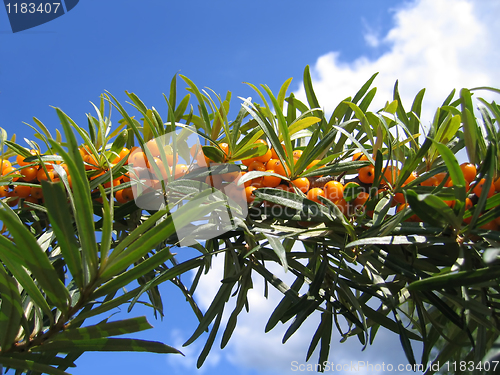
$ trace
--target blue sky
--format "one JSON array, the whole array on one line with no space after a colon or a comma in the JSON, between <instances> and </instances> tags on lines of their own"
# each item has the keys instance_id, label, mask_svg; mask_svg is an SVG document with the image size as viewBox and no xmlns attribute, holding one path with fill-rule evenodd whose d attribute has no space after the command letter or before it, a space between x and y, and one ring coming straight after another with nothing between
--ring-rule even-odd
<instances>
[{"instance_id":1,"label":"blue sky","mask_svg":"<svg viewBox=\"0 0 500 375\"><path fill-rule=\"evenodd\" d=\"M341 99L354 94L373 73L380 72L375 84L379 89L374 107L392 99L391 92L395 80L399 79L403 101L409 109L413 97L422 88L427 87L422 123L430 122L435 109L453 88L487 85L500 87L500 80L497 37L500 31L494 16L500 9L494 0L368 0L266 1L240 2L234 1L82 0L72 11L55 20L32 29L13 34L9 26L6 11L0 9L0 125L10 136L15 132L20 143L24 137L34 139L32 130L22 123L34 124L32 117L38 117L52 132L60 126L53 107L59 107L82 126L86 126L86 114L93 111L90 101L97 103L101 94L107 89L124 104L127 99L124 91L135 92L148 107L154 106L165 118L167 109L162 93L168 94L171 79L177 73L186 75L200 87L209 87L223 96L228 90L233 92L232 109L238 111L239 97L256 96L243 82L266 83L276 92L286 79L294 77L291 88L299 97L304 95L301 86L304 67L309 64L319 99L326 111L331 111ZM78 366L72 373L102 375L112 373L192 374L197 373L244 374L291 373L291 361L302 363L317 320L306 325L284 346L280 343L285 327L264 335L263 327L280 296L274 292L266 303L262 298L262 286L257 282L249 314L244 314L232 340L224 350L218 350L218 340L202 370L195 370L196 359L201 350L204 337L183 350L187 357L132 353L120 354L86 354L77 362ZM138 336L180 347L196 327L196 318L175 288L167 285L163 287L166 310L164 321L155 321L150 310L139 306L132 311L133 316L146 314L155 328ZM360 360L398 364L406 362L396 335L379 333L378 341L364 352L354 338L340 345L338 335L333 338L331 359L341 363ZM206 308L221 279L216 270L204 280L199 297L201 306ZM179 95L184 95L185 87L179 79ZM115 110L113 119L115 123L120 119ZM117 319L131 316L121 312Z\"/></svg>"}]
</instances>

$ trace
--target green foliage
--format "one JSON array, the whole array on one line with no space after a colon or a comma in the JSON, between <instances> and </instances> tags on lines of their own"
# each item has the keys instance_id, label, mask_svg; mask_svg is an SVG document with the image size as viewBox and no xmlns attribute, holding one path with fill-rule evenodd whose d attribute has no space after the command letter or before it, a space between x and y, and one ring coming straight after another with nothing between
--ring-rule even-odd
<instances>
[{"instance_id":1,"label":"green foliage","mask_svg":"<svg viewBox=\"0 0 500 375\"><path fill-rule=\"evenodd\" d=\"M181 353L176 349L161 343L114 337L152 328L144 318L107 321L115 308L129 303L129 311L145 293L155 313L163 314L163 303L157 286L169 280L183 292L200 324L185 345L195 342L206 330L210 332L197 364L201 367L212 347L219 329L223 329L221 347L226 346L237 324L238 315L249 308L248 293L258 276L283 294L267 324L267 332L280 322L290 324L282 340L287 341L312 314L320 314L320 322L306 354L308 360L319 345L319 364L327 359L335 329L344 341L355 336L363 346L373 343L381 327L397 334L410 364L463 359L479 361L491 350L499 335L499 231L480 228L499 217L500 195L481 195L472 209L464 203L474 187L468 189L455 154L463 148L488 186L499 177L499 106L482 100L481 120L476 118L471 91L464 88L454 102L454 91L437 110L429 130L421 125L420 118L424 89L417 94L408 113L403 107L396 82L393 99L377 112L368 111L377 89L371 88L375 75L353 96L339 103L328 120L317 101L308 66L303 74L307 104L286 93L292 79L286 81L275 96L268 87L249 84L259 96L260 104L244 98L234 121L230 121L231 92L224 98L200 89L187 77L181 76L189 93L177 104L177 77L171 81L166 122L132 93L126 93L142 118L137 121L110 93L102 95L95 116L88 115L88 132L56 107L66 140L57 130L56 140L36 117L35 137L44 142L47 152L33 156L1 130L2 160L19 154L34 166L52 159L65 162L68 171L54 164L61 181L23 184L42 188L46 203L11 208L5 198L0 206L0 219L7 229L0 239L0 364L17 372L63 374L86 351L146 351L158 353ZM227 201L208 198L213 189L195 190L192 183L212 172L197 170L178 180L162 185L163 194L180 194L174 211L172 205L144 211L133 201L118 205L112 194L134 185L134 181L104 188L104 184L131 172L125 161L113 163L123 147L137 144L146 152L145 142L193 124L204 144L203 151L212 160L238 166L218 168L217 175L240 169L240 160L263 155L268 147L254 141L265 137L286 169L285 182L304 176L316 180L327 175L346 184L358 168L374 164L375 181L385 185L381 191L370 191L370 198L361 210L346 215L330 199L310 200L304 194L272 188L258 188L246 218L235 221L236 226L217 237L191 245L200 255L180 262L171 250L180 243L178 228L190 225L192 216L209 216L209 224L192 229L194 233L220 225L219 215L227 210ZM208 272L213 256L224 256L224 278L207 312L200 311L193 297L201 277ZM290 287L267 269L269 262L278 263L294 279ZM422 181L445 171L454 185L422 186ZM77 136L97 162L98 175L83 158ZM391 207L397 193L402 193L409 207L397 213ZM236 304L225 327L221 326L224 309L233 297ZM390 182L385 175L391 165L401 165L400 173ZM238 184L257 177L278 175L267 172L249 172ZM192 285L185 285L178 276L192 271L196 275ZM115 129L110 118L112 106L122 115ZM368 187L354 185L343 193L347 201L355 201L348 193ZM99 324L85 326L86 319L107 314ZM1 185L13 185L13 173L2 176ZM424 350L417 356L411 344L422 341ZM368 160L350 160L355 151L361 151ZM291 154L296 148L304 152L296 161ZM137 281L139 285L124 293L121 289ZM411 182L406 182L414 170L421 176ZM408 221L415 213L422 221ZM228 145L227 153L221 147L222 141ZM191 93L197 101L193 109ZM37 143L29 143L40 152Z\"/></svg>"}]
</instances>

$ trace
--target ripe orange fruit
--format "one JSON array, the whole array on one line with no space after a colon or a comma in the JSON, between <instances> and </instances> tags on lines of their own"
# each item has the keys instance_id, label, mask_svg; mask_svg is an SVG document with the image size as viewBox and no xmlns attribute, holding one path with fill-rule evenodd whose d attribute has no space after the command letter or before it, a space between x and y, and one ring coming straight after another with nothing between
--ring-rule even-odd
<instances>
[{"instance_id":1,"label":"ripe orange fruit","mask_svg":"<svg viewBox=\"0 0 500 375\"><path fill-rule=\"evenodd\" d=\"M397 180L399 176L399 172L400 172L398 168L394 166L388 166L385 170L383 174L384 176L384 180L383 178L382 183L389 183L390 185L394 185Z\"/></svg>"},{"instance_id":2,"label":"ripe orange fruit","mask_svg":"<svg viewBox=\"0 0 500 375\"><path fill-rule=\"evenodd\" d=\"M212 174L208 176L207 176L205 180L205 183L210 186L220 189L222 185L223 181L221 175L216 174Z\"/></svg>"},{"instance_id":3,"label":"ripe orange fruit","mask_svg":"<svg viewBox=\"0 0 500 375\"><path fill-rule=\"evenodd\" d=\"M495 220L493 220L485 224L478 228L485 230L492 230L497 231L499 229L499 225L497 224Z\"/></svg>"},{"instance_id":4,"label":"ripe orange fruit","mask_svg":"<svg viewBox=\"0 0 500 375\"><path fill-rule=\"evenodd\" d=\"M9 160L4 159L2 160L1 161L0 168L0 172L4 173L2 172L4 171L2 170L7 169L12 167L12 165Z\"/></svg>"},{"instance_id":5,"label":"ripe orange fruit","mask_svg":"<svg viewBox=\"0 0 500 375\"><path fill-rule=\"evenodd\" d=\"M147 158L146 154L139 149L132 153L129 158L129 163L132 163L134 167L139 167L148 168L149 166L149 162Z\"/></svg>"},{"instance_id":6,"label":"ripe orange fruit","mask_svg":"<svg viewBox=\"0 0 500 375\"><path fill-rule=\"evenodd\" d=\"M226 161L229 156L229 146L228 144L223 142L224 143L220 143L219 146L221 148L225 155L224 158Z\"/></svg>"},{"instance_id":7,"label":"ripe orange fruit","mask_svg":"<svg viewBox=\"0 0 500 375\"><path fill-rule=\"evenodd\" d=\"M118 203L127 203L128 201L123 196L123 190L125 189L123 189L115 192L115 198Z\"/></svg>"},{"instance_id":8,"label":"ripe orange fruit","mask_svg":"<svg viewBox=\"0 0 500 375\"><path fill-rule=\"evenodd\" d=\"M489 188L484 186L484 185L486 181L484 178L475 184L475 185L473 189L474 194L475 194L479 197L480 197L483 191L483 189L488 189L487 192L487 198L489 198L494 195L495 191L495 186L494 188L493 182Z\"/></svg>"},{"instance_id":9,"label":"ripe orange fruit","mask_svg":"<svg viewBox=\"0 0 500 375\"><path fill-rule=\"evenodd\" d=\"M263 178L262 182L264 186L269 187L274 187L278 186L281 182L281 178L280 177L272 176L263 176ZM275 171L273 170L266 170L266 171L271 173L275 173Z\"/></svg>"},{"instance_id":10,"label":"ripe orange fruit","mask_svg":"<svg viewBox=\"0 0 500 375\"><path fill-rule=\"evenodd\" d=\"M312 161L306 168L307 169L309 169L315 166L322 161L320 159L316 159Z\"/></svg>"},{"instance_id":11,"label":"ripe orange fruit","mask_svg":"<svg viewBox=\"0 0 500 375\"><path fill-rule=\"evenodd\" d=\"M37 173L37 180L40 181L45 180L49 180L49 178L52 182L54 179L54 172L51 170L47 170L47 172L46 174L43 168L40 168Z\"/></svg>"},{"instance_id":12,"label":"ripe orange fruit","mask_svg":"<svg viewBox=\"0 0 500 375\"><path fill-rule=\"evenodd\" d=\"M347 216L348 214L348 202L343 198L342 198L335 202L334 203L340 210L343 214Z\"/></svg>"},{"instance_id":13,"label":"ripe orange fruit","mask_svg":"<svg viewBox=\"0 0 500 375\"><path fill-rule=\"evenodd\" d=\"M161 146L162 148L161 140L159 139L154 138L146 142L146 146L149 151L152 155L153 156L159 157L161 153L160 150Z\"/></svg>"},{"instance_id":14,"label":"ripe orange fruit","mask_svg":"<svg viewBox=\"0 0 500 375\"><path fill-rule=\"evenodd\" d=\"M495 190L498 192L500 192L500 177L495 181L494 182Z\"/></svg>"},{"instance_id":15,"label":"ripe orange fruit","mask_svg":"<svg viewBox=\"0 0 500 375\"><path fill-rule=\"evenodd\" d=\"M475 165L470 163L461 163L460 168L466 181L470 184L475 178L477 173L477 170Z\"/></svg>"},{"instance_id":16,"label":"ripe orange fruit","mask_svg":"<svg viewBox=\"0 0 500 375\"><path fill-rule=\"evenodd\" d=\"M134 196L132 187L128 187L119 191L122 191L122 198L128 202L134 199Z\"/></svg>"},{"instance_id":17,"label":"ripe orange fruit","mask_svg":"<svg viewBox=\"0 0 500 375\"><path fill-rule=\"evenodd\" d=\"M241 160L242 164L248 167L252 162L256 160L255 158L247 158L249 159L245 159Z\"/></svg>"},{"instance_id":18,"label":"ripe orange fruit","mask_svg":"<svg viewBox=\"0 0 500 375\"><path fill-rule=\"evenodd\" d=\"M248 166L248 171L264 171L267 169L273 169L265 166L262 162L255 160Z\"/></svg>"},{"instance_id":19,"label":"ripe orange fruit","mask_svg":"<svg viewBox=\"0 0 500 375\"><path fill-rule=\"evenodd\" d=\"M43 192L41 187L31 187L31 196L37 199L39 199L43 198Z\"/></svg>"},{"instance_id":20,"label":"ripe orange fruit","mask_svg":"<svg viewBox=\"0 0 500 375\"><path fill-rule=\"evenodd\" d=\"M188 173L188 169L187 165L183 164L176 164L174 172L174 178L179 178L183 176Z\"/></svg>"},{"instance_id":21,"label":"ripe orange fruit","mask_svg":"<svg viewBox=\"0 0 500 375\"><path fill-rule=\"evenodd\" d=\"M294 150L293 153L293 157L295 161L295 162L302 156L303 152L302 150Z\"/></svg>"},{"instance_id":22,"label":"ripe orange fruit","mask_svg":"<svg viewBox=\"0 0 500 375\"><path fill-rule=\"evenodd\" d=\"M29 164L31 163L25 162L24 161L25 157L21 155L17 155L16 160L17 163L20 167L25 166Z\"/></svg>"},{"instance_id":23,"label":"ripe orange fruit","mask_svg":"<svg viewBox=\"0 0 500 375\"><path fill-rule=\"evenodd\" d=\"M431 186L435 187L439 186L440 183L437 177L436 176L432 176L422 182L421 183L422 186Z\"/></svg>"},{"instance_id":24,"label":"ripe orange fruit","mask_svg":"<svg viewBox=\"0 0 500 375\"><path fill-rule=\"evenodd\" d=\"M355 207L355 209L359 209L363 207L361 206L364 206L366 202L369 198L369 194L366 192L360 192L357 196L353 201L353 203Z\"/></svg>"},{"instance_id":25,"label":"ripe orange fruit","mask_svg":"<svg viewBox=\"0 0 500 375\"><path fill-rule=\"evenodd\" d=\"M325 184L324 189L326 198L333 202L335 202L341 199L343 199L344 186L340 182L336 181L330 181Z\"/></svg>"},{"instance_id":26,"label":"ripe orange fruit","mask_svg":"<svg viewBox=\"0 0 500 375\"><path fill-rule=\"evenodd\" d=\"M21 169L21 174L24 176L23 179L28 182L36 180L38 171L38 168L33 166L29 167L25 167Z\"/></svg>"},{"instance_id":27,"label":"ripe orange fruit","mask_svg":"<svg viewBox=\"0 0 500 375\"><path fill-rule=\"evenodd\" d=\"M14 187L14 195L20 198L27 198L31 193L31 188L30 186L22 185L18 185Z\"/></svg>"},{"instance_id":28,"label":"ripe orange fruit","mask_svg":"<svg viewBox=\"0 0 500 375\"><path fill-rule=\"evenodd\" d=\"M325 194L323 189L319 188L313 188L309 190L307 194L307 198L315 202L322 204L319 200L319 196L325 197Z\"/></svg>"},{"instance_id":29,"label":"ripe orange fruit","mask_svg":"<svg viewBox=\"0 0 500 375\"><path fill-rule=\"evenodd\" d=\"M396 193L394 196L394 201L398 203L406 203L405 198L403 193Z\"/></svg>"},{"instance_id":30,"label":"ripe orange fruit","mask_svg":"<svg viewBox=\"0 0 500 375\"><path fill-rule=\"evenodd\" d=\"M405 181L404 180L403 186L408 184L415 180L418 176L416 172L414 170Z\"/></svg>"},{"instance_id":31,"label":"ripe orange fruit","mask_svg":"<svg viewBox=\"0 0 500 375\"><path fill-rule=\"evenodd\" d=\"M351 160L356 161L367 161L368 159L366 155L362 152L356 152L355 154L354 152L353 159Z\"/></svg>"},{"instance_id":32,"label":"ripe orange fruit","mask_svg":"<svg viewBox=\"0 0 500 375\"><path fill-rule=\"evenodd\" d=\"M248 203L250 203L254 201L255 197L253 194L253 192L258 188L254 186L247 186L249 187L245 187L245 196Z\"/></svg>"},{"instance_id":33,"label":"ripe orange fruit","mask_svg":"<svg viewBox=\"0 0 500 375\"><path fill-rule=\"evenodd\" d=\"M272 153L270 149L268 149L263 155L253 158L255 160L264 163L268 162L271 158L272 157Z\"/></svg>"},{"instance_id":34,"label":"ripe orange fruit","mask_svg":"<svg viewBox=\"0 0 500 375\"><path fill-rule=\"evenodd\" d=\"M310 182L308 178L306 177L301 177L303 178L298 178L294 180L291 181L291 184L298 188L298 189L304 193L307 193L309 189L310 185Z\"/></svg>"},{"instance_id":35,"label":"ripe orange fruit","mask_svg":"<svg viewBox=\"0 0 500 375\"><path fill-rule=\"evenodd\" d=\"M0 197L4 197L8 196L9 192L9 190L8 186L4 185L3 185L1 186L0 187Z\"/></svg>"},{"instance_id":36,"label":"ripe orange fruit","mask_svg":"<svg viewBox=\"0 0 500 375\"><path fill-rule=\"evenodd\" d=\"M127 156L129 152L128 148L124 147L118 154L118 156L111 162L114 164L116 164L120 162L123 158L127 157Z\"/></svg>"},{"instance_id":37,"label":"ripe orange fruit","mask_svg":"<svg viewBox=\"0 0 500 375\"><path fill-rule=\"evenodd\" d=\"M374 167L373 165L369 165L359 169L358 176L361 182L366 183L364 184L369 184L373 183L375 175Z\"/></svg>"}]
</instances>

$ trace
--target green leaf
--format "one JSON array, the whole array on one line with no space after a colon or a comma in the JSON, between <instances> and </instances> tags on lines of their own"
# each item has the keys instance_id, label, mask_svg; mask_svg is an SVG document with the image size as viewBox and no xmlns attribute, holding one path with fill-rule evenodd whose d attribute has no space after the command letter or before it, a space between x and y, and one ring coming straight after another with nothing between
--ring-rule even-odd
<instances>
[{"instance_id":1,"label":"green leaf","mask_svg":"<svg viewBox=\"0 0 500 375\"><path fill-rule=\"evenodd\" d=\"M35 238L31 233L19 220L19 219L5 203L1 201L0 214L0 220L7 225L16 245L23 250L23 256L25 263L49 298L54 305L64 312L68 311L70 300L69 293L61 281L57 272L53 267L47 256L38 244Z\"/></svg>"},{"instance_id":2,"label":"green leaf","mask_svg":"<svg viewBox=\"0 0 500 375\"><path fill-rule=\"evenodd\" d=\"M437 290L449 288L454 288L462 286L468 286L496 279L500 277L500 266L493 266L491 267L483 268L471 271L461 271L454 273L447 273L434 276L413 282L408 286L408 290Z\"/></svg>"},{"instance_id":3,"label":"green leaf","mask_svg":"<svg viewBox=\"0 0 500 375\"><path fill-rule=\"evenodd\" d=\"M15 369L22 371L30 370L39 373L47 374L52 375L71 375L68 373L48 365L38 363L32 360L18 359L5 356L0 356L0 360L1 364L5 366L10 368Z\"/></svg>"},{"instance_id":4,"label":"green leaf","mask_svg":"<svg viewBox=\"0 0 500 375\"><path fill-rule=\"evenodd\" d=\"M66 263L78 287L81 289L85 286L83 275L83 269L81 257L78 244L75 237L73 224L73 220L66 206L67 202L65 191L60 183L42 181L43 196L52 198L46 200L45 204L51 225L55 234Z\"/></svg>"},{"instance_id":5,"label":"green leaf","mask_svg":"<svg viewBox=\"0 0 500 375\"><path fill-rule=\"evenodd\" d=\"M44 343L43 345L31 348L33 352L71 353L75 351L103 351L122 352L120 351L135 352L168 353L182 354L180 351L172 347L159 342L134 339L101 338L99 339L77 340L60 340Z\"/></svg>"},{"instance_id":6,"label":"green leaf","mask_svg":"<svg viewBox=\"0 0 500 375\"><path fill-rule=\"evenodd\" d=\"M145 317L138 317L112 322L105 321L95 325L91 326L76 328L71 328L71 326L67 329L54 337L53 342L61 340L66 341L80 341L98 339L142 331L153 328L148 322Z\"/></svg>"},{"instance_id":7,"label":"green leaf","mask_svg":"<svg viewBox=\"0 0 500 375\"><path fill-rule=\"evenodd\" d=\"M76 209L75 218L81 245L83 257L88 268L90 279L94 278L97 272L98 264L98 253L95 234L92 205L89 186L83 162L74 133L72 132L68 116L58 108L56 108L58 116L63 126L68 146L68 152L66 152L56 143L52 141L52 146L60 153L68 167L68 171L72 178L74 200Z\"/></svg>"},{"instance_id":8,"label":"green leaf","mask_svg":"<svg viewBox=\"0 0 500 375\"><path fill-rule=\"evenodd\" d=\"M17 283L14 278L8 275L3 267L0 267L0 294L1 298L0 321L0 346L3 351L7 351L13 344L19 332L21 320L23 313L21 298L19 294Z\"/></svg>"},{"instance_id":9,"label":"green leaf","mask_svg":"<svg viewBox=\"0 0 500 375\"><path fill-rule=\"evenodd\" d=\"M286 273L288 269L288 265L286 255L286 251L282 243L278 237L263 233L265 237L268 241L271 247L278 257L285 272Z\"/></svg>"}]
</instances>

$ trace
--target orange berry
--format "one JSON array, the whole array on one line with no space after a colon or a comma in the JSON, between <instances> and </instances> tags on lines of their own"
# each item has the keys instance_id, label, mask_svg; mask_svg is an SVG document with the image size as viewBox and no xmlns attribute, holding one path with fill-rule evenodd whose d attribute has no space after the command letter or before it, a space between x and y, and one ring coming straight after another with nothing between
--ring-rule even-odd
<instances>
[{"instance_id":1,"label":"orange berry","mask_svg":"<svg viewBox=\"0 0 500 375\"><path fill-rule=\"evenodd\" d=\"M219 189L222 187L223 180L221 176L221 175L216 174L212 174L208 176L207 176L205 180L205 183L208 185L216 188Z\"/></svg>"},{"instance_id":2,"label":"orange berry","mask_svg":"<svg viewBox=\"0 0 500 375\"><path fill-rule=\"evenodd\" d=\"M248 203L250 203L254 201L255 197L253 194L253 192L258 188L254 186L247 186L249 187L245 187L245 196Z\"/></svg>"},{"instance_id":3,"label":"orange berry","mask_svg":"<svg viewBox=\"0 0 500 375\"><path fill-rule=\"evenodd\" d=\"M4 168L2 171L2 175L4 176L9 174L15 171L15 168L11 167L7 167L9 168ZM19 175L17 173L12 175L12 181L17 181L19 179Z\"/></svg>"},{"instance_id":4,"label":"orange berry","mask_svg":"<svg viewBox=\"0 0 500 375\"><path fill-rule=\"evenodd\" d=\"M188 169L187 165L183 164L176 164L174 172L174 178L179 178L183 176L188 173Z\"/></svg>"},{"instance_id":5,"label":"orange berry","mask_svg":"<svg viewBox=\"0 0 500 375\"><path fill-rule=\"evenodd\" d=\"M127 157L127 156L129 152L128 148L124 147L118 154L118 156L111 162L114 164L116 164L120 162L123 158Z\"/></svg>"},{"instance_id":6,"label":"orange berry","mask_svg":"<svg viewBox=\"0 0 500 375\"><path fill-rule=\"evenodd\" d=\"M0 171L3 175L3 170L6 169L13 167L9 160L4 159L2 160L1 161L0 167Z\"/></svg>"},{"instance_id":7,"label":"orange berry","mask_svg":"<svg viewBox=\"0 0 500 375\"><path fill-rule=\"evenodd\" d=\"M122 198L128 202L134 199L134 196L132 187L128 187L119 191L122 191Z\"/></svg>"},{"instance_id":8,"label":"orange berry","mask_svg":"<svg viewBox=\"0 0 500 375\"><path fill-rule=\"evenodd\" d=\"M446 178L447 174L448 173L442 172L440 173L439 173L434 176L437 180L438 181L438 185L442 183L442 181ZM444 183L446 184L448 181L448 180ZM449 177L448 178L449 180Z\"/></svg>"},{"instance_id":9,"label":"orange berry","mask_svg":"<svg viewBox=\"0 0 500 375\"><path fill-rule=\"evenodd\" d=\"M497 231L499 229L499 225L497 224L495 220L493 220L485 224L478 228L485 230L492 230Z\"/></svg>"},{"instance_id":10,"label":"orange berry","mask_svg":"<svg viewBox=\"0 0 500 375\"><path fill-rule=\"evenodd\" d=\"M24 161L25 157L21 155L17 155L16 160L17 163L20 167L25 166L29 164L31 163L29 163Z\"/></svg>"},{"instance_id":11,"label":"orange berry","mask_svg":"<svg viewBox=\"0 0 500 375\"><path fill-rule=\"evenodd\" d=\"M475 185L473 189L474 194L476 194L479 198L481 195L486 181L484 178L475 184ZM493 183L492 183L487 192L487 198L489 198L494 195L495 191L495 187L494 187Z\"/></svg>"},{"instance_id":12,"label":"orange berry","mask_svg":"<svg viewBox=\"0 0 500 375\"><path fill-rule=\"evenodd\" d=\"M262 155L254 158L254 160L264 163L268 162L271 158L272 156L272 152L268 149L265 154Z\"/></svg>"},{"instance_id":13,"label":"orange berry","mask_svg":"<svg viewBox=\"0 0 500 375\"><path fill-rule=\"evenodd\" d=\"M280 177L272 176L263 176L263 180L262 182L264 186L269 187L274 187L278 186L281 182L281 178ZM266 172L275 173L275 171L273 170L266 170Z\"/></svg>"},{"instance_id":14,"label":"orange berry","mask_svg":"<svg viewBox=\"0 0 500 375\"><path fill-rule=\"evenodd\" d=\"M309 190L307 194L307 198L315 202L322 204L319 200L319 196L325 197L325 193L323 189L319 188L313 188Z\"/></svg>"},{"instance_id":15,"label":"orange berry","mask_svg":"<svg viewBox=\"0 0 500 375\"><path fill-rule=\"evenodd\" d=\"M147 168L149 167L149 162L147 158L146 154L139 149L132 153L129 158L129 163L132 163L134 167L138 167Z\"/></svg>"},{"instance_id":16,"label":"orange berry","mask_svg":"<svg viewBox=\"0 0 500 375\"><path fill-rule=\"evenodd\" d=\"M83 156L83 161L90 165L85 165L85 169L87 170L98 169L98 162L94 155L90 154ZM46 166L47 167L48 167L47 163Z\"/></svg>"},{"instance_id":17,"label":"orange berry","mask_svg":"<svg viewBox=\"0 0 500 375\"><path fill-rule=\"evenodd\" d=\"M316 159L314 160L308 165L306 169L309 169L315 166L320 162L322 161L320 159Z\"/></svg>"},{"instance_id":18,"label":"orange berry","mask_svg":"<svg viewBox=\"0 0 500 375\"><path fill-rule=\"evenodd\" d=\"M154 156L159 157L161 153L160 150L161 146L162 148L161 141L161 140L154 138L146 142L146 148L148 149L152 156Z\"/></svg>"},{"instance_id":19,"label":"orange berry","mask_svg":"<svg viewBox=\"0 0 500 375\"><path fill-rule=\"evenodd\" d=\"M373 165L369 165L359 169L358 176L361 182L366 183L364 184L369 184L373 183L375 175L374 167Z\"/></svg>"},{"instance_id":20,"label":"orange berry","mask_svg":"<svg viewBox=\"0 0 500 375\"><path fill-rule=\"evenodd\" d=\"M240 172L236 171L227 173L221 175L223 180L227 182L232 182L238 179L240 175Z\"/></svg>"},{"instance_id":21,"label":"orange berry","mask_svg":"<svg viewBox=\"0 0 500 375\"><path fill-rule=\"evenodd\" d=\"M436 176L432 176L422 182L421 183L422 186L431 186L435 187L439 186L440 183L438 178Z\"/></svg>"},{"instance_id":22,"label":"orange berry","mask_svg":"<svg viewBox=\"0 0 500 375\"><path fill-rule=\"evenodd\" d=\"M227 143L223 142L224 143L220 143L219 146L225 154L224 159L225 161L229 156L229 145Z\"/></svg>"},{"instance_id":23,"label":"orange berry","mask_svg":"<svg viewBox=\"0 0 500 375\"><path fill-rule=\"evenodd\" d=\"M115 197L117 202L120 203L127 203L128 201L123 196L123 190L125 189L123 189L115 192Z\"/></svg>"},{"instance_id":24,"label":"orange berry","mask_svg":"<svg viewBox=\"0 0 500 375\"><path fill-rule=\"evenodd\" d=\"M266 167L262 162L255 160L248 166L248 171L264 171L266 170ZM269 168L268 168L267 169L271 169Z\"/></svg>"},{"instance_id":25,"label":"orange berry","mask_svg":"<svg viewBox=\"0 0 500 375\"><path fill-rule=\"evenodd\" d=\"M406 201L403 193L396 193L394 196L394 201L398 203L406 203Z\"/></svg>"},{"instance_id":26,"label":"orange berry","mask_svg":"<svg viewBox=\"0 0 500 375\"><path fill-rule=\"evenodd\" d=\"M330 181L325 184L324 189L326 198L333 202L335 202L343 198L344 187L343 184L337 181Z\"/></svg>"},{"instance_id":27,"label":"orange berry","mask_svg":"<svg viewBox=\"0 0 500 375\"><path fill-rule=\"evenodd\" d=\"M355 205L355 209L359 209L363 206L364 206L366 202L369 198L369 194L365 192L360 192L357 196L353 201L354 207Z\"/></svg>"},{"instance_id":28,"label":"orange berry","mask_svg":"<svg viewBox=\"0 0 500 375\"><path fill-rule=\"evenodd\" d=\"M250 159L245 159L241 160L242 164L248 167L252 162L256 160L255 158L248 158Z\"/></svg>"},{"instance_id":29,"label":"orange berry","mask_svg":"<svg viewBox=\"0 0 500 375\"><path fill-rule=\"evenodd\" d=\"M51 182L54 178L54 173L52 170L48 170L47 173L45 172L43 168L40 168L37 173L37 179L38 181L47 180L51 180Z\"/></svg>"},{"instance_id":30,"label":"orange berry","mask_svg":"<svg viewBox=\"0 0 500 375\"><path fill-rule=\"evenodd\" d=\"M390 185L394 185L397 180L399 176L399 170L397 167L393 166L388 166L385 170L383 176L384 174L384 180L383 178L382 183L389 183Z\"/></svg>"},{"instance_id":31,"label":"orange berry","mask_svg":"<svg viewBox=\"0 0 500 375\"><path fill-rule=\"evenodd\" d=\"M475 179L477 172L476 166L474 164L468 163L461 163L460 168L466 181L470 183Z\"/></svg>"},{"instance_id":32,"label":"orange berry","mask_svg":"<svg viewBox=\"0 0 500 375\"><path fill-rule=\"evenodd\" d=\"M39 199L43 198L43 192L41 187L32 187L31 190L31 196L37 199Z\"/></svg>"},{"instance_id":33,"label":"orange berry","mask_svg":"<svg viewBox=\"0 0 500 375\"><path fill-rule=\"evenodd\" d=\"M302 156L303 152L302 150L294 150L293 153L293 157L295 160L296 161Z\"/></svg>"},{"instance_id":34,"label":"orange berry","mask_svg":"<svg viewBox=\"0 0 500 375\"><path fill-rule=\"evenodd\" d=\"M348 202L343 198L342 198L333 203L340 209L340 210L343 214L347 216L348 212Z\"/></svg>"},{"instance_id":35,"label":"orange berry","mask_svg":"<svg viewBox=\"0 0 500 375\"><path fill-rule=\"evenodd\" d=\"M26 167L21 169L21 174L24 176L23 179L28 182L36 180L38 171L38 168L33 166L31 167Z\"/></svg>"},{"instance_id":36,"label":"orange berry","mask_svg":"<svg viewBox=\"0 0 500 375\"><path fill-rule=\"evenodd\" d=\"M8 186L4 185L3 185L1 186L0 187L0 197L4 197L8 196L9 192L9 190Z\"/></svg>"},{"instance_id":37,"label":"orange berry","mask_svg":"<svg viewBox=\"0 0 500 375\"><path fill-rule=\"evenodd\" d=\"M366 155L362 152L356 152L353 156L353 161L367 161L368 159Z\"/></svg>"},{"instance_id":38,"label":"orange berry","mask_svg":"<svg viewBox=\"0 0 500 375\"><path fill-rule=\"evenodd\" d=\"M294 180L291 181L291 184L298 188L298 189L304 193L307 193L310 187L310 182L308 178L306 177L301 177L303 178L298 178Z\"/></svg>"},{"instance_id":39,"label":"orange berry","mask_svg":"<svg viewBox=\"0 0 500 375\"><path fill-rule=\"evenodd\" d=\"M500 192L500 177L495 181L494 182L495 190L498 192Z\"/></svg>"},{"instance_id":40,"label":"orange berry","mask_svg":"<svg viewBox=\"0 0 500 375\"><path fill-rule=\"evenodd\" d=\"M414 170L405 181L403 184L403 186L408 184L415 180L418 176L416 172Z\"/></svg>"},{"instance_id":41,"label":"orange berry","mask_svg":"<svg viewBox=\"0 0 500 375\"><path fill-rule=\"evenodd\" d=\"M14 187L14 195L20 198L27 198L31 193L31 188L30 186L22 185L18 185Z\"/></svg>"}]
</instances>

